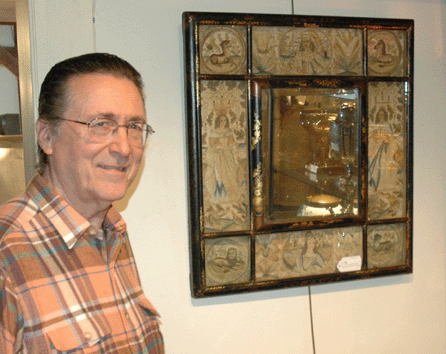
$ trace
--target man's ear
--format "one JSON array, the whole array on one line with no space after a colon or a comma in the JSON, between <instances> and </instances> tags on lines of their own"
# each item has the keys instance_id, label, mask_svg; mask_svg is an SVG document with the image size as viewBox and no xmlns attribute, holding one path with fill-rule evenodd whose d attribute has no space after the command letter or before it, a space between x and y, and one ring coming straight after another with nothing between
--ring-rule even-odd
<instances>
[{"instance_id":1,"label":"man's ear","mask_svg":"<svg viewBox=\"0 0 446 354\"><path fill-rule=\"evenodd\" d=\"M41 119L38 119L36 123L36 127L37 141L42 150L44 151L47 156L52 155L53 149L53 135L52 128L49 123Z\"/></svg>"}]
</instances>

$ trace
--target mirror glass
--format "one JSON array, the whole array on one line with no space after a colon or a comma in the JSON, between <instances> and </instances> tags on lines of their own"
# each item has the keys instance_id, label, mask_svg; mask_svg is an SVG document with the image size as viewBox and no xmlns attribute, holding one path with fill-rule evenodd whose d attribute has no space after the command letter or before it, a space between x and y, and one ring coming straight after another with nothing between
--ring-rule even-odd
<instances>
[{"instance_id":1,"label":"mirror glass","mask_svg":"<svg viewBox=\"0 0 446 354\"><path fill-rule=\"evenodd\" d=\"M264 169L265 203L265 223L279 223L308 218L339 217L359 215L360 170L358 164L360 153L360 131L361 113L360 100L361 94L359 88L272 88L262 89L262 157Z\"/></svg>"}]
</instances>

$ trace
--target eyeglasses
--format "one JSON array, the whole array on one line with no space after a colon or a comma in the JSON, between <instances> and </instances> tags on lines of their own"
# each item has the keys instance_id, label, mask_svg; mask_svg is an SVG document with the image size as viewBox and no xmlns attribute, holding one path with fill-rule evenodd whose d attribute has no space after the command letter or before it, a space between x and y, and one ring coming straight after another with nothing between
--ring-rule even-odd
<instances>
[{"instance_id":1,"label":"eyeglasses","mask_svg":"<svg viewBox=\"0 0 446 354\"><path fill-rule=\"evenodd\" d=\"M143 122L135 121L131 121L124 125L120 125L114 120L106 118L96 118L89 122L85 122L61 118L57 118L64 121L68 121L88 126L89 139L96 143L100 143L109 142L113 136L115 136L119 127L125 127L130 144L139 148L143 148L151 136L154 132L151 126Z\"/></svg>"}]
</instances>

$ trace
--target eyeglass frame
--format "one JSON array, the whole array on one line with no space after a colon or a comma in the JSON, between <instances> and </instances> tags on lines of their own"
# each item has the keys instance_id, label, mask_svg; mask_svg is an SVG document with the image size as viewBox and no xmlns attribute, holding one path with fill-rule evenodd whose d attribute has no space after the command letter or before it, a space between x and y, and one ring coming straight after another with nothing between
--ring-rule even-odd
<instances>
[{"instance_id":1,"label":"eyeglass frame","mask_svg":"<svg viewBox=\"0 0 446 354\"><path fill-rule=\"evenodd\" d=\"M79 121L60 117L55 118L59 120L72 122L84 125L86 125L88 129L88 134L90 134L90 126L95 120L102 119L112 122L116 125L116 128L112 130L110 134L104 137L114 136L116 133L119 127L125 127L127 136L128 138L128 130L131 123L138 123L143 124L143 132L145 129L145 137L143 141L142 147L145 147L151 135L155 132L151 126L147 123L145 122L133 121L129 122L126 124L118 124L115 120L108 118L95 118L88 122Z\"/></svg>"}]
</instances>

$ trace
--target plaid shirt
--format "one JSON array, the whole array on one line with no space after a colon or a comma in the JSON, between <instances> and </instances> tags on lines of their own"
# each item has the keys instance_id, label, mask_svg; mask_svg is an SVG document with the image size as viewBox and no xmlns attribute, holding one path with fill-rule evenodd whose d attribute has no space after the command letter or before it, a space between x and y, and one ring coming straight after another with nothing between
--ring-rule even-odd
<instances>
[{"instance_id":1,"label":"plaid shirt","mask_svg":"<svg viewBox=\"0 0 446 354\"><path fill-rule=\"evenodd\" d=\"M115 208L111 207L104 222L104 231L96 229L49 187L40 175L35 175L25 193L0 207L0 258L2 265L0 269L0 353L132 353L164 353L164 346L157 319L158 314L152 305L144 296L126 230L126 224Z\"/></svg>"}]
</instances>

